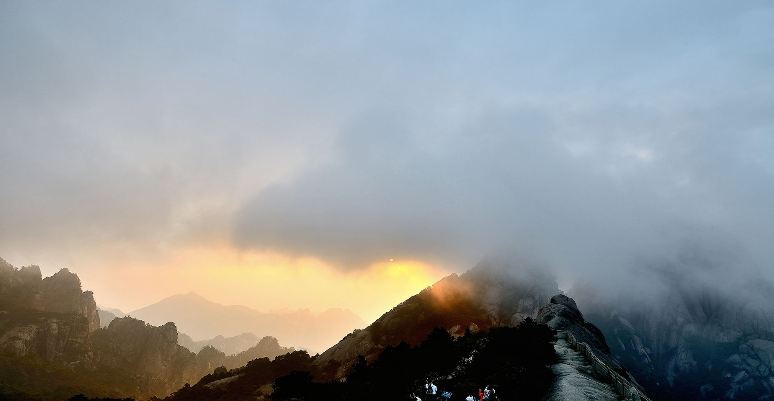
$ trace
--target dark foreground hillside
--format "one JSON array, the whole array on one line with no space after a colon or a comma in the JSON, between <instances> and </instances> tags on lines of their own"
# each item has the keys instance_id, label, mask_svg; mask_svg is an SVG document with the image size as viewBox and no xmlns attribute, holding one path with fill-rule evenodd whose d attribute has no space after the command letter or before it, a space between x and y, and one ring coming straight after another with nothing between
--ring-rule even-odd
<instances>
[{"instance_id":1,"label":"dark foreground hillside","mask_svg":"<svg viewBox=\"0 0 774 401\"><path fill-rule=\"evenodd\" d=\"M375 360L369 363L362 356L355 362L344 381L331 380L337 369L336 365L318 369L314 363L314 358L301 351L281 356L272 361L265 358L252 361L245 367L228 371L223 370L207 376L194 386L184 387L166 399L172 401L217 400L243 400L269 395L271 400L361 400L366 393L370 401L407 399L411 392L420 393L426 379L434 380L440 391L449 391L458 396L482 388L487 384L495 386L503 399L538 400L544 396L553 381L553 374L546 366L557 361L553 346L555 332L546 326L535 323L532 319L527 319L515 327L499 327L476 333L467 330L464 335L456 338L441 328L433 329L419 345L412 347L406 342L386 347Z\"/></svg>"}]
</instances>

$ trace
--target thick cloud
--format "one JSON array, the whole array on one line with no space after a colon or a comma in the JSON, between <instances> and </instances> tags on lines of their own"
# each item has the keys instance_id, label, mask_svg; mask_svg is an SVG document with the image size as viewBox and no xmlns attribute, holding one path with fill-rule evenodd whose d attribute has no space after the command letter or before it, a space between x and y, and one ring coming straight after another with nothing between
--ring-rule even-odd
<instances>
[{"instance_id":1,"label":"thick cloud","mask_svg":"<svg viewBox=\"0 0 774 401\"><path fill-rule=\"evenodd\" d=\"M519 249L573 275L591 272L608 277L642 259L681 261L688 249L711 249L723 264L765 270L774 258L774 114L774 8L768 3L701 2L585 5L439 4L352 3L339 5L271 3L190 4L185 10L172 4L2 4L0 24L0 253L46 249L59 254L113 244L142 253L227 234L240 249L265 249L318 257L345 270L392 258L418 259L462 270L498 248Z\"/></svg>"},{"instance_id":2,"label":"thick cloud","mask_svg":"<svg viewBox=\"0 0 774 401\"><path fill-rule=\"evenodd\" d=\"M500 247L522 247L559 265L591 269L629 265L635 257L656 254L675 258L696 244L713 244L707 250L738 258L740 254L754 252L761 263L772 255L763 238L772 238L772 190L772 176L751 160L749 152L727 147L729 142L744 146L761 138L755 135L731 134L715 129L713 117L696 123L697 136L686 132L660 133L660 125L670 125L658 111L643 107L639 113L654 115L632 128L652 134L611 136L604 134L617 124L614 105L607 105L612 117L588 130L602 134L585 136L580 144L562 129L575 123L565 110L551 110L520 106L481 114L447 135L440 143L423 143L427 133L416 128L413 113L369 116L347 128L337 144L338 153L328 163L287 182L269 187L244 206L237 216L236 243L249 247L263 247L322 257L342 267L359 267L392 257L432 260L459 267L470 266L478 257ZM713 165L723 157L723 168ZM722 142L708 148L712 141Z\"/></svg>"}]
</instances>

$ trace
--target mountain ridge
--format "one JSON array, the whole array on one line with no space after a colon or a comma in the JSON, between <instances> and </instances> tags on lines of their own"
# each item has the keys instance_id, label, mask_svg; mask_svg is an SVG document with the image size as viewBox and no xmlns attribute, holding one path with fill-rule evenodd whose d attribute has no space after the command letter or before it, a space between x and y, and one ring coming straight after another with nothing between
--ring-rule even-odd
<instances>
[{"instance_id":1,"label":"mountain ridge","mask_svg":"<svg viewBox=\"0 0 774 401\"><path fill-rule=\"evenodd\" d=\"M543 271L529 269L513 274L503 268L491 273L487 264L480 264L461 275L451 274L397 305L366 328L354 331L323 353L315 356L297 351L274 361L254 360L243 367L209 375L193 386L182 389L166 399L171 401L244 399L251 398L282 400L309 399L358 400L365 392L375 401L399 399L413 391L419 393L426 378L434 379L443 390L450 390L459 395L490 382L497 385L500 396L525 396L529 399L564 400L567 394L586 394L605 395L604 400L619 400L619 395L610 384L599 380L581 359L575 365L555 359L559 352L570 352L567 348L553 347L555 329L568 330L611 360L611 365L625 375L626 370L611 357L603 334L594 326L586 322L574 302L560 294ZM561 372L562 379L551 385L551 371ZM518 279L532 277L528 282ZM522 341L529 345L522 349Z\"/></svg>"},{"instance_id":2,"label":"mountain ridge","mask_svg":"<svg viewBox=\"0 0 774 401\"><path fill-rule=\"evenodd\" d=\"M306 308L283 314L262 312L243 305L224 305L208 299L193 291L183 294L176 294L165 298L155 303L128 313L130 315L155 325L161 325L171 321L175 322L180 331L191 337L195 341L205 341L219 336L232 337L251 332L258 337L271 336L276 337L281 343L313 350L324 350L354 329L365 326L365 322L349 309L332 308L316 315Z\"/></svg>"}]
</instances>

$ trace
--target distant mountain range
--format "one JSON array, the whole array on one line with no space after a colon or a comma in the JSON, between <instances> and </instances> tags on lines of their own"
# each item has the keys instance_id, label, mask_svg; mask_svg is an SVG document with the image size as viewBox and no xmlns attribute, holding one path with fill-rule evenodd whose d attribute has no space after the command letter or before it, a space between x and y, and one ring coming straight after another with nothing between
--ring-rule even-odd
<instances>
[{"instance_id":1,"label":"distant mountain range","mask_svg":"<svg viewBox=\"0 0 774 401\"><path fill-rule=\"evenodd\" d=\"M237 336L230 337L226 337L219 335L213 338L206 340L195 341L189 336L183 332L179 332L178 339L178 343L192 352L197 353L207 346L213 347L228 356L235 355L245 351L258 344L261 339L252 333L243 333ZM98 310L101 328L108 327L112 320L126 316L123 312L119 310L98 305Z\"/></svg>"},{"instance_id":2,"label":"distant mountain range","mask_svg":"<svg viewBox=\"0 0 774 401\"><path fill-rule=\"evenodd\" d=\"M195 341L189 336L181 332L178 337L178 343L188 349L192 352L197 353L207 346L212 347L222 352L226 355L234 355L244 351L258 344L260 338L252 333L244 333L240 335L226 338L220 335L208 340Z\"/></svg>"},{"instance_id":3,"label":"distant mountain range","mask_svg":"<svg viewBox=\"0 0 774 401\"><path fill-rule=\"evenodd\" d=\"M245 306L227 306L210 301L194 292L169 297L151 305L126 314L154 325L162 325L168 322L174 322L179 330L195 340L211 339L218 336L232 337L247 333L251 333L258 338L266 336L274 336L283 344L289 344L295 347L308 349L312 353L325 350L353 330L365 326L365 322L350 310L330 309L316 315L306 309L299 310L289 313L268 313L255 310Z\"/></svg>"}]
</instances>

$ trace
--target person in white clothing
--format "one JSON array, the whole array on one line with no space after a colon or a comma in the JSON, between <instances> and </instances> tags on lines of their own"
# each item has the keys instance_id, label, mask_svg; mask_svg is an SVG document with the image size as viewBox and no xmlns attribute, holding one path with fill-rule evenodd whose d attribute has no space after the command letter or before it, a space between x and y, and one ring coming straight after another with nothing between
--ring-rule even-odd
<instances>
[{"instance_id":1,"label":"person in white clothing","mask_svg":"<svg viewBox=\"0 0 774 401\"><path fill-rule=\"evenodd\" d=\"M470 394L466 397L466 401L474 401L474 398L472 394Z\"/></svg>"}]
</instances>

